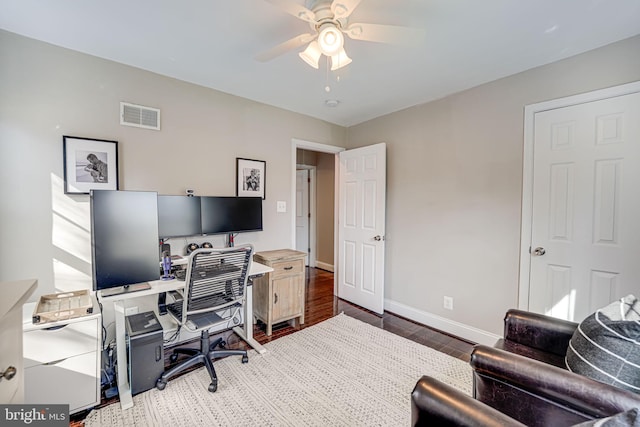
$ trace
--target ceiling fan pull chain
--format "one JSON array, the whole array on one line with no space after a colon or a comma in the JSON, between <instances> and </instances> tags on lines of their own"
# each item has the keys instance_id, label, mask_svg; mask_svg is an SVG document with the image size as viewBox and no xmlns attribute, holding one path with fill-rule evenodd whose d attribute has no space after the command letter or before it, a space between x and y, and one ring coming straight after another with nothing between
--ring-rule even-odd
<instances>
[{"instance_id":1,"label":"ceiling fan pull chain","mask_svg":"<svg viewBox=\"0 0 640 427\"><path fill-rule=\"evenodd\" d=\"M326 81L325 92L329 93L331 90L331 88L329 84L329 58L327 55L326 60Z\"/></svg>"}]
</instances>

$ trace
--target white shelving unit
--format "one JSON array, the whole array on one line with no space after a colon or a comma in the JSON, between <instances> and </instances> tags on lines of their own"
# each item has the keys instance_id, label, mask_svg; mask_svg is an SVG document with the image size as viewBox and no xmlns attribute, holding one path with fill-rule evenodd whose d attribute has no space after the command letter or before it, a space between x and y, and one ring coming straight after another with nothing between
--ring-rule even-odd
<instances>
[{"instance_id":1,"label":"white shelving unit","mask_svg":"<svg viewBox=\"0 0 640 427\"><path fill-rule=\"evenodd\" d=\"M69 404L70 414L99 405L101 400L100 381L101 349L101 314L95 296L92 296L93 304L93 313L82 317L40 324L33 324L32 317L36 303L25 304L23 308L23 348L25 375L25 403L36 404Z\"/></svg>"}]
</instances>

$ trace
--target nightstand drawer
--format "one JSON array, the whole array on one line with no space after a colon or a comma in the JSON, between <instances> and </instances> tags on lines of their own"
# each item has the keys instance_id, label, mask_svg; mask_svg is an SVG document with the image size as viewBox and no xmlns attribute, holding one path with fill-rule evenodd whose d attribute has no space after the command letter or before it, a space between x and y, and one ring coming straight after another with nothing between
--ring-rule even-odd
<instances>
[{"instance_id":1,"label":"nightstand drawer","mask_svg":"<svg viewBox=\"0 0 640 427\"><path fill-rule=\"evenodd\" d=\"M304 260L300 259L296 260L282 261L272 263L271 267L275 270L271 273L273 278L281 277L281 276L293 274L304 274Z\"/></svg>"},{"instance_id":2,"label":"nightstand drawer","mask_svg":"<svg viewBox=\"0 0 640 427\"><path fill-rule=\"evenodd\" d=\"M99 318L94 318L63 325L58 328L42 328L25 331L23 337L23 351L25 368L29 367L58 361L82 354L96 351L99 347L98 339L99 335Z\"/></svg>"}]
</instances>

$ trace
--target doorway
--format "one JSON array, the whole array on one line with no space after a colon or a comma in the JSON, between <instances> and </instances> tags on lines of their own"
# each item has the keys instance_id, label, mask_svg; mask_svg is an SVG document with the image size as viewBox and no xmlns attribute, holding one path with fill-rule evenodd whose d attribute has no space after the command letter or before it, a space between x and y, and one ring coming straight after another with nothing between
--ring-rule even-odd
<instances>
[{"instance_id":1,"label":"doorway","mask_svg":"<svg viewBox=\"0 0 640 427\"><path fill-rule=\"evenodd\" d=\"M309 203L312 216L309 222L310 228L310 244L311 248L310 265L334 273L336 269L336 262L337 228L335 224L337 205L337 154L345 150L345 148L296 139L292 139L292 174L291 178L292 186L291 200L296 201L298 197L297 190L298 171L301 167L309 169L313 175L309 193ZM291 209L292 247L297 247L297 218L296 209ZM336 275L334 275L334 294L337 294ZM307 155L307 158L298 158L301 152Z\"/></svg>"}]
</instances>

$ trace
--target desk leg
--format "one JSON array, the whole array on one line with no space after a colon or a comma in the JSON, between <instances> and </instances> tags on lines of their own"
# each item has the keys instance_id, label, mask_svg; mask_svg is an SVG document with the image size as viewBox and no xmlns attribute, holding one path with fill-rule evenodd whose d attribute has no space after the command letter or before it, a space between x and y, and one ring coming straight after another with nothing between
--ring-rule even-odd
<instances>
[{"instance_id":1,"label":"desk leg","mask_svg":"<svg viewBox=\"0 0 640 427\"><path fill-rule=\"evenodd\" d=\"M128 372L126 348L125 310L123 301L118 300L114 302L115 325L117 366L117 378L120 403L123 410L134 407L131 390L128 378Z\"/></svg>"},{"instance_id":2,"label":"desk leg","mask_svg":"<svg viewBox=\"0 0 640 427\"><path fill-rule=\"evenodd\" d=\"M242 328L238 326L233 328L234 332L239 336L259 353L264 354L267 350L253 338L253 304L252 293L253 285L247 286L246 297L244 308L244 327Z\"/></svg>"}]
</instances>

